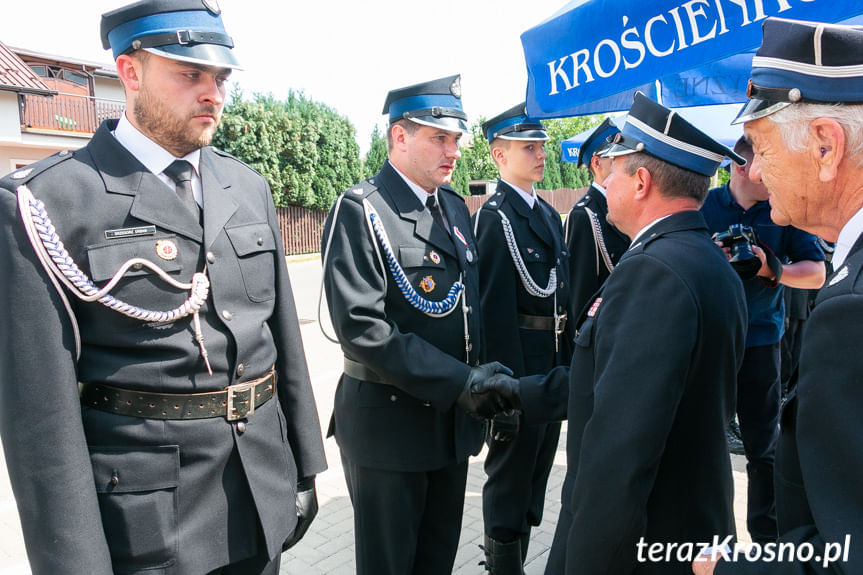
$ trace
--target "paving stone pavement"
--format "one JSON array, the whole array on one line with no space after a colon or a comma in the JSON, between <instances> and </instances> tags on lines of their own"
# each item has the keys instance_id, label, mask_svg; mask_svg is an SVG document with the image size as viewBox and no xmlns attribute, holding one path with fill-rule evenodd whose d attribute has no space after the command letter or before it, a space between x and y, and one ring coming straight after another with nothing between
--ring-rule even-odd
<instances>
[{"instance_id":1,"label":"paving stone pavement","mask_svg":"<svg viewBox=\"0 0 863 575\"><path fill-rule=\"evenodd\" d=\"M317 483L320 512L303 540L283 555L280 575L350 575L354 573L353 514L335 441L331 438L325 441L329 469L318 476ZM293 284L305 349L316 397L322 427L325 432L330 417L336 383L341 372L341 355L338 345L328 341L322 334L317 319L317 306L320 276L320 260L316 257L289 258L289 268ZM486 572L478 564L483 555L479 547L483 540L481 493L485 477L483 467L484 451L470 461L460 544L453 571L453 575L481 575ZM525 568L526 575L542 575L560 507L560 494L566 468L565 447L566 427L564 422L557 454L547 490L543 524L533 530ZM30 575L15 503L8 480L4 460L0 459L0 575ZM735 513L741 540L749 540L744 530L746 483L743 457L732 455L735 483ZM322 320L328 333L332 334L324 308Z\"/></svg>"}]
</instances>

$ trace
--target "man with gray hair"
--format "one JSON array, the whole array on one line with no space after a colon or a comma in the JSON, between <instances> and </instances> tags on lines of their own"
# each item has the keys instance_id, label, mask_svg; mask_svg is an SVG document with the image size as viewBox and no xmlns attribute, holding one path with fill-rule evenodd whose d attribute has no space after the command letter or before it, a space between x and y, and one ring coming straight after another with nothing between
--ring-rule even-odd
<instances>
[{"instance_id":1,"label":"man with gray hair","mask_svg":"<svg viewBox=\"0 0 863 575\"><path fill-rule=\"evenodd\" d=\"M771 562L765 553L759 562L735 560L733 556L693 563L696 575L715 573L860 573L863 568L863 550L852 544L863 538L863 499L858 485L863 472L863 430L859 421L863 406L863 356L858 345L863 335L863 243L860 238L863 227L863 28L768 18L763 25L763 42L754 60L748 101L735 122L745 122L744 131L753 144L754 155L749 178L767 185L773 222L801 228L837 244L833 259L835 270L819 293L803 337L797 386L788 398L781 417L781 435L776 454L776 500L781 549L812 550Z\"/></svg>"}]
</instances>

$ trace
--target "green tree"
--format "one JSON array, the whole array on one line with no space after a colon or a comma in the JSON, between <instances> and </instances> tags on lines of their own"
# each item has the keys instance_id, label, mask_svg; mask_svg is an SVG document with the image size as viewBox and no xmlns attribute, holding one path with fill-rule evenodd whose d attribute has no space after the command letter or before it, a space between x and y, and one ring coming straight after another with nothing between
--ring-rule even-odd
<instances>
[{"instance_id":1,"label":"green tree","mask_svg":"<svg viewBox=\"0 0 863 575\"><path fill-rule=\"evenodd\" d=\"M378 126L376 125L371 135L371 140L369 150L364 160L364 177L368 178L374 175L380 170L388 156L387 142L384 134L382 134Z\"/></svg>"},{"instance_id":2,"label":"green tree","mask_svg":"<svg viewBox=\"0 0 863 575\"><path fill-rule=\"evenodd\" d=\"M292 90L285 101L278 101L271 95L256 94L251 101L243 100L241 90L236 87L224 112L221 125L214 138L214 145L238 157L260 172L269 182L276 206L295 205L325 210L329 209L338 194L361 179L363 170L355 137L355 128L348 120L329 107Z\"/></svg>"},{"instance_id":3,"label":"green tree","mask_svg":"<svg viewBox=\"0 0 863 575\"><path fill-rule=\"evenodd\" d=\"M453 178L453 186L457 192L463 195L470 195L469 182L475 180L493 180L498 178L498 170L490 154L489 144L482 132L482 124L486 118L480 117L472 123L470 127L471 131L470 142L461 148L461 157L457 162Z\"/></svg>"},{"instance_id":4,"label":"green tree","mask_svg":"<svg viewBox=\"0 0 863 575\"><path fill-rule=\"evenodd\" d=\"M551 190L561 188L580 188L589 185L591 178L589 171L585 168L578 168L576 164L562 161L561 157L561 142L565 139L598 125L602 120L604 116L593 115L545 120L544 125L550 137L546 145L547 156L546 161L545 177L536 187L540 189Z\"/></svg>"}]
</instances>

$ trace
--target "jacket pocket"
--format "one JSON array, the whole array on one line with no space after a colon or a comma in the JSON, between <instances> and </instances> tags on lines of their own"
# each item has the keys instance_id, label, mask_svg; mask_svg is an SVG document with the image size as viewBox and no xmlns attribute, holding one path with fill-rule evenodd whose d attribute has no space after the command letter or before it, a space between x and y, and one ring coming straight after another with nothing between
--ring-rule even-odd
<instances>
[{"instance_id":1,"label":"jacket pocket","mask_svg":"<svg viewBox=\"0 0 863 575\"><path fill-rule=\"evenodd\" d=\"M90 455L103 526L111 554L114 572L120 574L130 574L168 567L175 563L178 550L178 494L180 457L178 446L129 447L90 447Z\"/></svg>"},{"instance_id":2,"label":"jacket pocket","mask_svg":"<svg viewBox=\"0 0 863 575\"><path fill-rule=\"evenodd\" d=\"M171 235L162 237L148 237L144 239L120 241L112 241L102 244L87 246L87 252L88 262L90 266L90 277L95 282L105 281L111 278L127 260L134 258L145 259L169 273L175 273L181 270L181 262L177 259L176 236ZM132 266L124 275L128 277L154 275L152 270ZM161 250L162 258L157 255Z\"/></svg>"},{"instance_id":3,"label":"jacket pocket","mask_svg":"<svg viewBox=\"0 0 863 575\"><path fill-rule=\"evenodd\" d=\"M276 246L272 231L267 223L255 223L224 229L236 253L247 295L250 300L256 302L264 302L275 298L275 263ZM286 265L283 261L278 265Z\"/></svg>"}]
</instances>

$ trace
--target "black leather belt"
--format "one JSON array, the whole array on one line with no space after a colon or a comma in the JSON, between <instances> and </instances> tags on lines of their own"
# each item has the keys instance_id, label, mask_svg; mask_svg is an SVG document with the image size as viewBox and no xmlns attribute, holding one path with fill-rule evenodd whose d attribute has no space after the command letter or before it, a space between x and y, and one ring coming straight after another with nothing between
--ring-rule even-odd
<instances>
[{"instance_id":1,"label":"black leather belt","mask_svg":"<svg viewBox=\"0 0 863 575\"><path fill-rule=\"evenodd\" d=\"M344 356L344 373L349 376L356 379L369 382L385 384L379 376L364 365L348 358Z\"/></svg>"},{"instance_id":2,"label":"black leather belt","mask_svg":"<svg viewBox=\"0 0 863 575\"><path fill-rule=\"evenodd\" d=\"M169 420L178 420L223 417L230 421L246 418L254 413L255 409L273 397L277 378L275 370L271 370L267 375L258 379L229 386L221 391L187 394L161 393L123 389L101 383L84 383L79 385L81 403L86 406L115 414L147 418Z\"/></svg>"},{"instance_id":3,"label":"black leather belt","mask_svg":"<svg viewBox=\"0 0 863 575\"><path fill-rule=\"evenodd\" d=\"M559 316L559 326L555 325L555 316L538 316L523 314L518 314L518 323L520 328L531 330L550 331L560 333L563 331L566 320L566 315Z\"/></svg>"}]
</instances>

